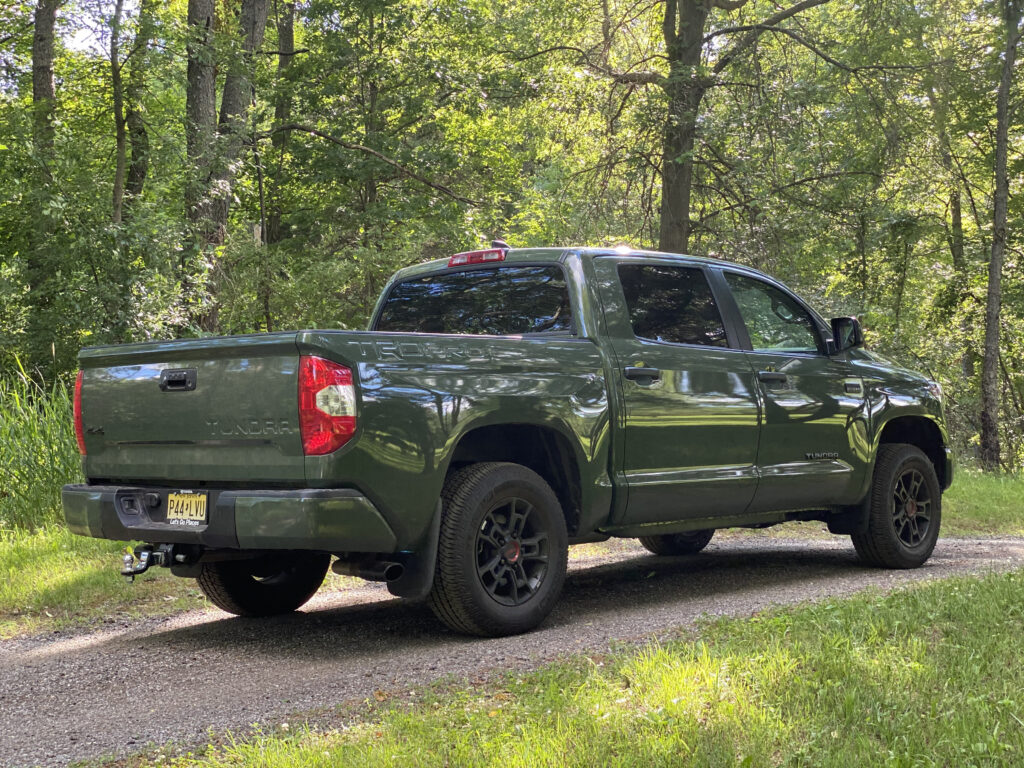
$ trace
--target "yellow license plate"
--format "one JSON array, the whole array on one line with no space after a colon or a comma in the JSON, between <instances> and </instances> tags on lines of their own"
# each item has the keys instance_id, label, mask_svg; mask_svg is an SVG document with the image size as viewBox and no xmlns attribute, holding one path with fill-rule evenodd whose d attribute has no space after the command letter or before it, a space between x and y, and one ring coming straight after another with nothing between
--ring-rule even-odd
<instances>
[{"instance_id":1,"label":"yellow license plate","mask_svg":"<svg viewBox=\"0 0 1024 768\"><path fill-rule=\"evenodd\" d=\"M207 493L181 492L179 493L168 493L167 520L170 524L193 526L205 523L207 515Z\"/></svg>"}]
</instances>

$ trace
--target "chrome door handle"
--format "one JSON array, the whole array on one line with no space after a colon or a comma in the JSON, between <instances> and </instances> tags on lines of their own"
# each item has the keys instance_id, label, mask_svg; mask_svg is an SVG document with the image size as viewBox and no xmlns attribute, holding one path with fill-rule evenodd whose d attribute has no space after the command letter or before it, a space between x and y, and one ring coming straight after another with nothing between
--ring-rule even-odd
<instances>
[{"instance_id":1,"label":"chrome door handle","mask_svg":"<svg viewBox=\"0 0 1024 768\"><path fill-rule=\"evenodd\" d=\"M626 379L648 384L660 379L661 374L660 369L654 368L629 366L624 369L624 375Z\"/></svg>"},{"instance_id":2,"label":"chrome door handle","mask_svg":"<svg viewBox=\"0 0 1024 768\"><path fill-rule=\"evenodd\" d=\"M786 373L774 371L763 370L758 372L757 376L759 381L771 384L785 384L789 380Z\"/></svg>"}]
</instances>

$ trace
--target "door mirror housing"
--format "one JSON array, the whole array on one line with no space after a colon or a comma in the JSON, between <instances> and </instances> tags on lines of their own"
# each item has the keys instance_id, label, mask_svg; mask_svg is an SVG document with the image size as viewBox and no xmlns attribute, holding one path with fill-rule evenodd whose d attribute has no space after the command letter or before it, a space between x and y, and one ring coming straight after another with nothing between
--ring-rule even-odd
<instances>
[{"instance_id":1,"label":"door mirror housing","mask_svg":"<svg viewBox=\"0 0 1024 768\"><path fill-rule=\"evenodd\" d=\"M857 317L839 317L831 319L832 341L830 345L830 354L837 354L846 350L860 346L864 343L862 329Z\"/></svg>"}]
</instances>

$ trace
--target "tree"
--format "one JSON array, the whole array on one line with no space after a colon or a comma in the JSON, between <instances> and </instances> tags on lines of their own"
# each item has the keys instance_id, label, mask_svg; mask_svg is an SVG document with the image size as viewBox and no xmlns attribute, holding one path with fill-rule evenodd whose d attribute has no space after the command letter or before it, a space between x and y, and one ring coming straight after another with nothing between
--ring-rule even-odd
<instances>
[{"instance_id":1,"label":"tree","mask_svg":"<svg viewBox=\"0 0 1024 768\"><path fill-rule=\"evenodd\" d=\"M1024 0L1002 0L1001 7L1005 31L1000 80L997 93L995 141L992 241L988 270L988 284L986 298L984 355L982 373L981 437L980 458L984 468L991 471L999 470L1001 459L999 432L999 369L1002 272L1007 239L1007 214L1009 195L1009 177L1007 171L1008 139L1010 119L1010 95L1018 47L1021 40L1021 22L1024 15Z\"/></svg>"},{"instance_id":2,"label":"tree","mask_svg":"<svg viewBox=\"0 0 1024 768\"><path fill-rule=\"evenodd\" d=\"M54 115L56 104L54 73L55 30L57 12L64 0L39 0L35 10L32 49L32 133L36 167L35 182L39 189L44 189L53 182L50 175L54 156ZM52 229L50 217L36 213L32 220L35 235L27 253L25 274L30 292L27 333L32 345L29 360L35 368L50 371L52 336L51 314L53 302L52 266L48 257L49 236Z\"/></svg>"},{"instance_id":3,"label":"tree","mask_svg":"<svg viewBox=\"0 0 1024 768\"><path fill-rule=\"evenodd\" d=\"M115 139L115 167L112 206L112 221L116 224L121 223L127 159L126 154L127 139L122 72L122 63L120 57L120 42L123 7L123 0L115 0L115 8L111 23L110 46L110 61Z\"/></svg>"},{"instance_id":4,"label":"tree","mask_svg":"<svg viewBox=\"0 0 1024 768\"><path fill-rule=\"evenodd\" d=\"M662 143L662 183L659 249L671 252L687 252L692 227L690 217L696 135L701 106L708 89L718 84L719 77L739 55L749 49L765 31L781 31L779 24L807 9L824 4L829 0L802 0L758 22L717 29L709 33L707 27L709 14L715 9L735 11L749 4L750 0L664 0L662 30L668 75L653 71L617 71L598 64L597 68L619 84L655 85L664 92L667 104ZM719 39L723 37L733 40L723 48ZM611 25L606 18L604 24L606 39Z\"/></svg>"},{"instance_id":5,"label":"tree","mask_svg":"<svg viewBox=\"0 0 1024 768\"><path fill-rule=\"evenodd\" d=\"M197 250L209 265L205 288L210 297L204 306L193 308L193 318L203 331L219 331L217 295L223 267L215 251L225 244L235 170L243 145L249 106L253 98L252 67L254 53L262 43L268 12L268 0L242 0L230 38L233 48L228 52L219 119L214 130L216 95L215 47L213 37L215 3L211 0L190 0L188 19L190 30L187 119L189 130L189 151L194 180L186 199Z\"/></svg>"}]
</instances>

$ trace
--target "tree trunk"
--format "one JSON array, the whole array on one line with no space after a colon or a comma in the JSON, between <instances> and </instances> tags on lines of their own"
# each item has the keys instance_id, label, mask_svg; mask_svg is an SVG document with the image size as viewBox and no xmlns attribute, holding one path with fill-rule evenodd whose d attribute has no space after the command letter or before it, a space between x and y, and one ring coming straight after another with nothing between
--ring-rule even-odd
<instances>
[{"instance_id":1,"label":"tree trunk","mask_svg":"<svg viewBox=\"0 0 1024 768\"><path fill-rule=\"evenodd\" d=\"M142 0L139 12L139 25L125 92L125 120L131 152L125 190L127 197L125 216L129 213L134 200L142 195L148 173L149 155L149 138L143 115L144 110L142 105L146 74L148 66L148 50L155 34L155 15L159 0Z\"/></svg>"},{"instance_id":2,"label":"tree trunk","mask_svg":"<svg viewBox=\"0 0 1024 768\"><path fill-rule=\"evenodd\" d=\"M234 175L234 170L244 139L247 114L253 98L252 75L252 54L262 43L268 11L268 0L242 0L238 21L238 31L242 44L242 56L234 58L226 75L223 89L218 129L222 138L213 176L213 186L216 190L212 209L215 232L213 242L218 245L223 244L225 237L231 197L230 190Z\"/></svg>"},{"instance_id":3,"label":"tree trunk","mask_svg":"<svg viewBox=\"0 0 1024 768\"><path fill-rule=\"evenodd\" d=\"M290 2L280 5L277 21L278 39L278 66L277 70L278 92L276 99L274 117L276 127L291 122L292 102L292 91L285 82L288 69L294 54L294 21L295 3ZM283 131L274 134L271 138L272 146L277 158L277 172L270 180L269 208L264 242L270 244L279 242L282 238L281 224L282 216L282 204L280 190L280 180L284 167L284 158L291 132Z\"/></svg>"},{"instance_id":4,"label":"tree trunk","mask_svg":"<svg viewBox=\"0 0 1024 768\"><path fill-rule=\"evenodd\" d=\"M225 243L235 169L244 142L246 118L253 95L252 76L251 72L253 53L262 43L268 12L268 0L242 0L237 29L241 43L241 56L235 57L225 77L218 128L219 138L218 149L208 184L209 207L204 230L204 249L220 246ZM216 259L212 264L208 285L210 302L197 317L199 326L205 331L215 333L219 331L219 315L216 297L224 266Z\"/></svg>"},{"instance_id":5,"label":"tree trunk","mask_svg":"<svg viewBox=\"0 0 1024 768\"><path fill-rule=\"evenodd\" d=\"M34 17L34 30L32 46L32 115L33 145L40 163L35 181L36 188L45 195L52 182L50 175L54 151L54 131L53 120L55 108L54 57L54 41L56 14L63 0L39 0ZM55 338L52 313L53 273L49 257L50 241L53 229L50 217L40 213L34 217L31 245L26 254L25 280L29 288L27 306L26 331L29 351L29 366L47 374L53 362L51 355Z\"/></svg>"},{"instance_id":6,"label":"tree trunk","mask_svg":"<svg viewBox=\"0 0 1024 768\"><path fill-rule=\"evenodd\" d=\"M186 151L189 164L189 180L186 186L186 212L198 247L204 247L208 240L210 225L210 208L208 182L210 177L216 126L216 90L215 53L213 44L214 30L215 0L188 0L187 80L186 103Z\"/></svg>"},{"instance_id":7,"label":"tree trunk","mask_svg":"<svg viewBox=\"0 0 1024 768\"><path fill-rule=\"evenodd\" d=\"M113 187L112 212L112 223L121 223L126 171L126 149L127 145L124 106L124 93L120 55L120 41L123 0L116 0L111 28L110 47L110 59L114 123L115 129L115 171Z\"/></svg>"},{"instance_id":8,"label":"tree trunk","mask_svg":"<svg viewBox=\"0 0 1024 768\"><path fill-rule=\"evenodd\" d=\"M993 202L993 222L991 252L989 263L982 384L980 459L983 469L996 472L1000 465L999 412L999 362L1001 287L1001 275L1006 243L1009 188L1007 165L1010 92L1018 45L1021 37L1020 27L1024 0L1004 0L1003 7L1006 35L1001 77L997 93L995 171Z\"/></svg>"},{"instance_id":9,"label":"tree trunk","mask_svg":"<svg viewBox=\"0 0 1024 768\"><path fill-rule=\"evenodd\" d=\"M57 11L64 0L39 0L34 17L34 32L32 50L33 118L33 135L36 151L48 161L54 145L53 115L55 104L55 90L53 64L54 60L54 31Z\"/></svg>"},{"instance_id":10,"label":"tree trunk","mask_svg":"<svg viewBox=\"0 0 1024 768\"><path fill-rule=\"evenodd\" d=\"M678 0L678 22L676 2L669 0L665 5L663 32L669 64L669 76L663 86L669 103L663 146L662 195L659 241L660 251L686 253L689 247L691 198L697 118L707 83L699 71L704 33L709 7L703 0Z\"/></svg>"},{"instance_id":11,"label":"tree trunk","mask_svg":"<svg viewBox=\"0 0 1024 768\"><path fill-rule=\"evenodd\" d=\"M714 82L714 77L701 71L702 52L705 44L705 24L712 8L730 11L737 10L748 4L749 0L665 0L662 28L669 68L669 77L659 80L669 102L663 145L662 193L659 248L664 251L686 253L691 233L690 208L698 118L704 94ZM826 3L830 0L801 0L793 5L780 10L758 23L749 25L746 32L720 54L711 70L715 76L724 71L735 57L755 43L761 34L806 9ZM651 82L648 78L639 79L634 74L616 76L620 82Z\"/></svg>"}]
</instances>

